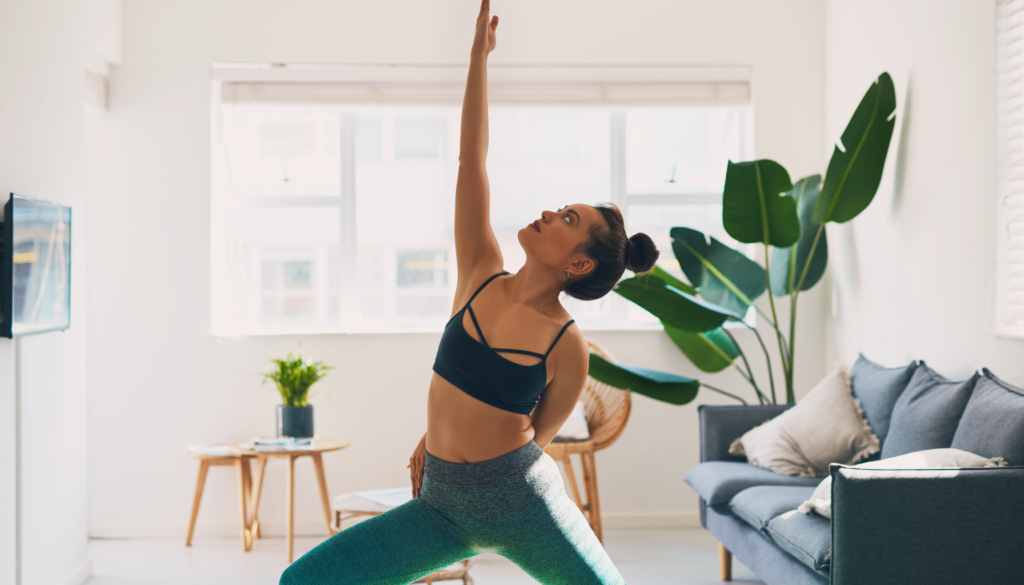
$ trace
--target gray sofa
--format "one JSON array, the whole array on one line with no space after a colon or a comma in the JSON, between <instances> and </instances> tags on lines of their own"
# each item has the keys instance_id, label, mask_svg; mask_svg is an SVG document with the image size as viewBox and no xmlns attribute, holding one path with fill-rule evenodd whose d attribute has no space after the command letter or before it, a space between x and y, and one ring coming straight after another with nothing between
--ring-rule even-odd
<instances>
[{"instance_id":1,"label":"gray sofa","mask_svg":"<svg viewBox=\"0 0 1024 585\"><path fill-rule=\"evenodd\" d=\"M868 422L882 441L881 458L929 448L955 447L987 457L1004 456L1009 467L944 470L873 470L832 464L832 520L796 511L823 478L786 476L753 466L727 452L730 444L748 430L780 414L790 406L700 406L701 462L684 479L700 496L701 524L721 541L722 580L730 580L733 554L768 585L1003 584L1024 584L1024 465L1024 392L1003 382L987 371L961 383L946 380L919 361L902 368L883 368L861 357L852 369L854 394L861 400Z\"/></svg>"}]
</instances>

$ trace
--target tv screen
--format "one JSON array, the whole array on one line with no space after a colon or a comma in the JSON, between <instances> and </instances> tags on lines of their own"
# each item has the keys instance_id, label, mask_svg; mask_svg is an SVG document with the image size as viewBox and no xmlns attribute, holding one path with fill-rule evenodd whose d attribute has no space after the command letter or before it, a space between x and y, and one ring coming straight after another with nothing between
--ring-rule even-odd
<instances>
[{"instance_id":1,"label":"tv screen","mask_svg":"<svg viewBox=\"0 0 1024 585\"><path fill-rule=\"evenodd\" d=\"M2 323L0 335L14 337L69 328L70 324L70 276L71 208L35 198L12 193L3 210L2 238L3 246L2 277Z\"/></svg>"}]
</instances>

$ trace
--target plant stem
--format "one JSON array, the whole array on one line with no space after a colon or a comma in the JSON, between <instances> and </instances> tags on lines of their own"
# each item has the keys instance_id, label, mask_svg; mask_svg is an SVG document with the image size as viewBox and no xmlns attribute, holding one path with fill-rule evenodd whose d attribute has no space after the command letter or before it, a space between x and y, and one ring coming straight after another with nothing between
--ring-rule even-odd
<instances>
[{"instance_id":1,"label":"plant stem","mask_svg":"<svg viewBox=\"0 0 1024 585\"><path fill-rule=\"evenodd\" d=\"M797 309L797 294L792 294L790 298L791 302L790 325L790 336L789 340L791 344L795 343L795 328ZM795 394L793 390L793 378L794 360L791 353L789 360L790 366L787 379L787 394L786 396L787 404L795 403Z\"/></svg>"},{"instance_id":2,"label":"plant stem","mask_svg":"<svg viewBox=\"0 0 1024 585\"><path fill-rule=\"evenodd\" d=\"M783 368L784 378L787 382L787 399L791 392L789 370L789 362L782 335L777 325L773 325L773 329L775 330L780 350L780 356ZM774 322L777 324L778 320L774 302L774 296L771 292L770 269L769 259L770 255L769 245L766 240L765 245L765 275L769 301ZM770 358L768 358L769 370L770 372ZM774 384L772 387L774 401ZM766 358L768 357L766 351Z\"/></svg>"},{"instance_id":3,"label":"plant stem","mask_svg":"<svg viewBox=\"0 0 1024 585\"><path fill-rule=\"evenodd\" d=\"M749 376L747 372L744 371L742 367L734 363L733 366L742 377L749 383L753 386L754 384L753 379Z\"/></svg>"},{"instance_id":4,"label":"plant stem","mask_svg":"<svg viewBox=\"0 0 1024 585\"><path fill-rule=\"evenodd\" d=\"M731 340L739 353L746 367L749 374L748 380L753 387L758 397L758 399L761 404L765 404L766 398L760 390L755 382L751 367L744 353L736 340L728 330L723 327L722 330Z\"/></svg>"},{"instance_id":5,"label":"plant stem","mask_svg":"<svg viewBox=\"0 0 1024 585\"><path fill-rule=\"evenodd\" d=\"M740 397L702 382L701 381L701 385L709 389L730 397L740 401L742 404L746 405L748 404L745 400Z\"/></svg>"},{"instance_id":6,"label":"plant stem","mask_svg":"<svg viewBox=\"0 0 1024 585\"><path fill-rule=\"evenodd\" d=\"M790 330L789 343L792 344L795 339L796 292L795 281L796 263L800 242L798 241L790 250L788 257L788 287L791 304L790 323ZM791 403L792 397L794 363L792 351L792 346L788 350L787 357L789 361L789 369L786 380L787 388L787 403ZM801 186L796 198L796 205L797 209L801 209L802 199L806 185L806 181L800 181ZM804 265L809 265L809 262Z\"/></svg>"},{"instance_id":7,"label":"plant stem","mask_svg":"<svg viewBox=\"0 0 1024 585\"><path fill-rule=\"evenodd\" d=\"M753 331L759 342L765 355L770 381L772 396L772 404L777 404L774 384L771 365L771 360L764 342L757 329L748 325L747 327Z\"/></svg>"},{"instance_id":8,"label":"plant stem","mask_svg":"<svg viewBox=\"0 0 1024 585\"><path fill-rule=\"evenodd\" d=\"M756 312L761 316L774 328L776 325L769 315L767 314L758 307L755 307ZM768 291L769 293L772 291Z\"/></svg>"},{"instance_id":9,"label":"plant stem","mask_svg":"<svg viewBox=\"0 0 1024 585\"><path fill-rule=\"evenodd\" d=\"M748 382L755 390L759 397L759 402L764 405L764 401L760 397L761 393L757 387L755 382L749 369L749 364L747 364L748 371L745 372L743 368L739 365L733 362L733 366L742 378Z\"/></svg>"},{"instance_id":10,"label":"plant stem","mask_svg":"<svg viewBox=\"0 0 1024 585\"><path fill-rule=\"evenodd\" d=\"M792 288L791 295L790 334L789 341L795 351L795 328L797 313L797 299L807 275L819 241L825 227L825 223L821 223L811 246L809 254L807 258L799 281L796 287ZM788 376L787 389L787 403L795 403L795 397L792 390L793 366L793 357L791 353L790 358L790 371Z\"/></svg>"},{"instance_id":11,"label":"plant stem","mask_svg":"<svg viewBox=\"0 0 1024 585\"><path fill-rule=\"evenodd\" d=\"M759 308L755 306L756 312L764 318L766 322L774 328L778 328L772 320L770 316L765 313ZM791 350L787 341L784 337L782 338L783 346L785 351L786 359L791 359Z\"/></svg>"}]
</instances>

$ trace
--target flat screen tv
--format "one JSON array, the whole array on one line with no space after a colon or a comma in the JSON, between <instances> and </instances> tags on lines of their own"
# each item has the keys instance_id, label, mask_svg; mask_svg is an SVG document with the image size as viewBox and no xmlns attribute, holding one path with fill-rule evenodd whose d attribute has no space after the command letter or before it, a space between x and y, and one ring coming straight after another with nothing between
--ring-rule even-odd
<instances>
[{"instance_id":1,"label":"flat screen tv","mask_svg":"<svg viewBox=\"0 0 1024 585\"><path fill-rule=\"evenodd\" d=\"M0 319L0 336L10 338L39 333L66 329L70 326L71 208L35 198L12 193L3 207L3 215L0 219L0 241L2 245L0 265Z\"/></svg>"}]
</instances>

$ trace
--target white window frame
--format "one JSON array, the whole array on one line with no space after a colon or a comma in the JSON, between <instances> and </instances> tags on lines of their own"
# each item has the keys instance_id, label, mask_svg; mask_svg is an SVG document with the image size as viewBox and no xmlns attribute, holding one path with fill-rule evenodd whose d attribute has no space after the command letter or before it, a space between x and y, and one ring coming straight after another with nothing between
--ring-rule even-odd
<instances>
[{"instance_id":1,"label":"white window frame","mask_svg":"<svg viewBox=\"0 0 1024 585\"><path fill-rule=\"evenodd\" d=\"M1003 337L1024 338L1024 114L1022 110L1024 106L1024 83L1019 72L1024 63L1024 0L997 0L996 33L996 143L997 158L996 173L996 229L995 310L992 332Z\"/></svg>"},{"instance_id":2,"label":"white window frame","mask_svg":"<svg viewBox=\"0 0 1024 585\"><path fill-rule=\"evenodd\" d=\"M528 66L488 64L488 96L490 105L603 105L611 108L611 201L625 213L632 204L720 204L722 193L643 194L626 192L626 107L723 105L752 106L751 73L750 66ZM367 104L461 105L468 66L257 64L219 63L211 67L211 142L214 156L219 156L223 146L220 104L226 102L353 105ZM342 181L339 196L314 196L240 197L229 201L211 196L211 225L224 226L227 209L306 206L319 207L337 206L340 217L342 259L341 274L354 274L357 255L354 169L355 115L342 115L340 125L341 139ZM220 336L326 333L362 333L344 326L353 319L354 303L342 303L339 330L314 328L306 332L293 325L277 328L264 326L252 331L240 331L225 324L218 314L226 291L224 246L211 245L211 333ZM661 330L658 322L596 330ZM344 298L353 298L354 282L342 275L339 294ZM211 171L211 185L214 191L227 183L216 164ZM374 330L367 333L413 333L421 330L407 328L400 330ZM449 254L449 279L456 278L453 249ZM748 119L746 141L753 145L753 123ZM439 325L421 331L441 331Z\"/></svg>"}]
</instances>

